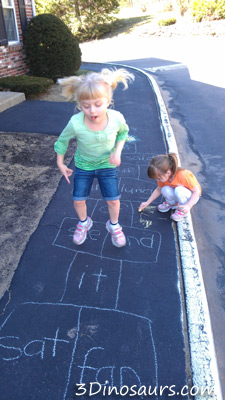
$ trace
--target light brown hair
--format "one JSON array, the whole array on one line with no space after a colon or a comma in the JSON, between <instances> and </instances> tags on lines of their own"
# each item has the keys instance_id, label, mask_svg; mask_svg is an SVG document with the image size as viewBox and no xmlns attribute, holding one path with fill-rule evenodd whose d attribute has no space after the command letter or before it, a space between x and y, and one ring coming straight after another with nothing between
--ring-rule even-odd
<instances>
[{"instance_id":1,"label":"light brown hair","mask_svg":"<svg viewBox=\"0 0 225 400\"><path fill-rule=\"evenodd\" d=\"M152 158L152 160L151 160L147 171L148 177L152 179L156 179L156 180L160 178L160 174L161 175L165 174L170 168L172 176L176 175L177 171L182 170L182 168L178 167L178 162L177 155L174 153L170 153L166 155L158 155Z\"/></svg>"}]
</instances>

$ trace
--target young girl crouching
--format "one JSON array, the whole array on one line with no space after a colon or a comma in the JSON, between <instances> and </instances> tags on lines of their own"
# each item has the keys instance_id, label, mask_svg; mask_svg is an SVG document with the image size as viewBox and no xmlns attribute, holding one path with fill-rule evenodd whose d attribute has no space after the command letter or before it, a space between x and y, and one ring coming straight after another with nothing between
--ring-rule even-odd
<instances>
[{"instance_id":1,"label":"young girl crouching","mask_svg":"<svg viewBox=\"0 0 225 400\"><path fill-rule=\"evenodd\" d=\"M139 211L141 211L149 205L162 194L165 199L163 203L158 205L158 210L161 212L166 212L173 208L176 211L170 217L175 221L179 221L183 219L197 202L201 194L201 186L191 171L178 167L178 161L175 153L171 153L167 155L159 155L154 157L151 161L147 171L149 178L157 180L157 187L146 202L142 202L139 207Z\"/></svg>"}]
</instances>

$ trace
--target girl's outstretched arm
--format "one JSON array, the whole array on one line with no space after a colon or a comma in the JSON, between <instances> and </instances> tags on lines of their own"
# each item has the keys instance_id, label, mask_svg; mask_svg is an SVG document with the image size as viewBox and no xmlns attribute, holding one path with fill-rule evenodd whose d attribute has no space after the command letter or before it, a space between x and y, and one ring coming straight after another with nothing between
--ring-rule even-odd
<instances>
[{"instance_id":1,"label":"girl's outstretched arm","mask_svg":"<svg viewBox=\"0 0 225 400\"><path fill-rule=\"evenodd\" d=\"M161 192L161 187L157 186L157 187L152 193L149 198L146 202L142 202L139 207L138 209L139 213L141 211L153 202L154 200L160 196Z\"/></svg>"},{"instance_id":2,"label":"girl's outstretched arm","mask_svg":"<svg viewBox=\"0 0 225 400\"><path fill-rule=\"evenodd\" d=\"M121 163L121 155L125 142L125 140L121 140L116 143L115 151L110 155L110 163L113 164L114 164L118 167Z\"/></svg>"},{"instance_id":3,"label":"girl's outstretched arm","mask_svg":"<svg viewBox=\"0 0 225 400\"><path fill-rule=\"evenodd\" d=\"M69 177L72 175L73 171L73 170L68 168L64 163L64 156L57 153L57 165L60 170L62 174L70 185L70 182Z\"/></svg>"}]
</instances>

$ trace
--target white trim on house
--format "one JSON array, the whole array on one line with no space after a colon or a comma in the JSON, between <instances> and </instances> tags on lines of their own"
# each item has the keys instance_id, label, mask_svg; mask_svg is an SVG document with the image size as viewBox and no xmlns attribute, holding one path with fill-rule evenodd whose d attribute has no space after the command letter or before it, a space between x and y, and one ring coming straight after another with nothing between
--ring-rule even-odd
<instances>
[{"instance_id":1,"label":"white trim on house","mask_svg":"<svg viewBox=\"0 0 225 400\"><path fill-rule=\"evenodd\" d=\"M15 4L14 0L10 0L8 1L12 4L9 6L6 5L4 0L2 0L3 16L4 18L4 9L9 9L13 10L14 21L15 31L16 37L17 35L17 40L10 40L8 37L8 46L13 46L11 45L19 44L20 42L19 37L19 33L17 19L16 15ZM6 34L7 32L7 25L6 27Z\"/></svg>"},{"instance_id":2,"label":"white trim on house","mask_svg":"<svg viewBox=\"0 0 225 400\"><path fill-rule=\"evenodd\" d=\"M33 0L31 0L32 12L33 17L37 15L36 14L35 1Z\"/></svg>"}]
</instances>

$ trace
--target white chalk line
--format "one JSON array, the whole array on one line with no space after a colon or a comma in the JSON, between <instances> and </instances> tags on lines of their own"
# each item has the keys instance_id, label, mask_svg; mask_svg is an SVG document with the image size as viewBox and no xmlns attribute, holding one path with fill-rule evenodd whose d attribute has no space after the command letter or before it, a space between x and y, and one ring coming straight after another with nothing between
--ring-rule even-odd
<instances>
[{"instance_id":1,"label":"white chalk line","mask_svg":"<svg viewBox=\"0 0 225 400\"><path fill-rule=\"evenodd\" d=\"M175 63L177 64L172 64L159 66L150 68L143 68L147 71L154 73L158 71L168 71L187 68L187 66L181 63Z\"/></svg>"}]
</instances>

